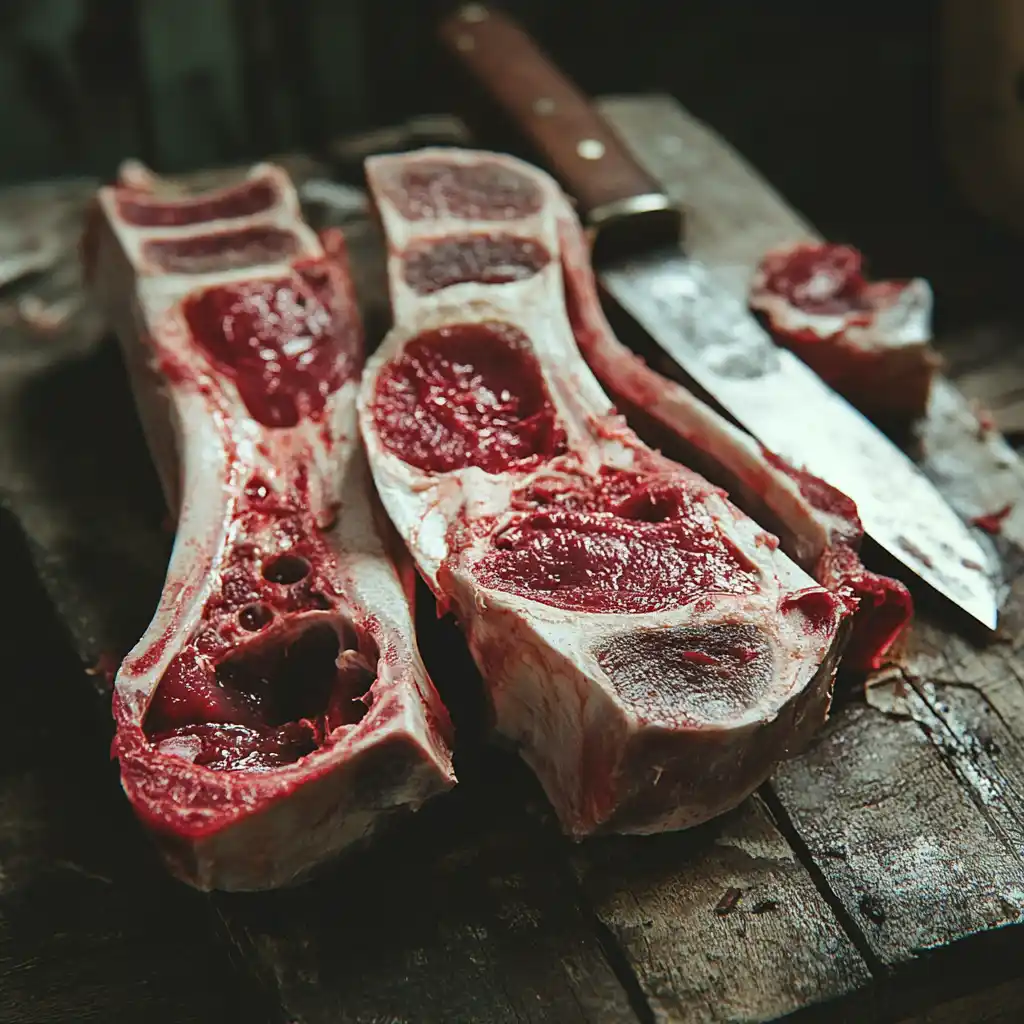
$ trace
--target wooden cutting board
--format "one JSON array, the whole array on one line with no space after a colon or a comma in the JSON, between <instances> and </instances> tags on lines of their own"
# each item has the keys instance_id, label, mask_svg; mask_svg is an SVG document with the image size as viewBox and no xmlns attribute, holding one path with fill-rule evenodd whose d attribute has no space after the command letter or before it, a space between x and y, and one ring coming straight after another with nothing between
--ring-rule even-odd
<instances>
[{"instance_id":1,"label":"wooden cutting board","mask_svg":"<svg viewBox=\"0 0 1024 1024\"><path fill-rule=\"evenodd\" d=\"M171 539L115 349L79 297L72 216L47 230L61 239L60 256L28 287L39 302L0 292L0 494L7 513L0 536L16 607L6 621L9 739L0 764L0 1020L211 1021L244 1012L247 1020L327 1022L682 1021L1015 1021L1024 1018L1020 923L1024 915L1024 665L1021 655L1023 509L1013 509L996 544L1009 577L1001 641L980 650L922 609L900 673L841 704L818 741L733 814L689 833L569 844L559 835L538 786L514 756L481 743L474 671L454 628L421 603L423 653L460 727L457 790L400 824L371 850L339 862L300 889L252 896L202 896L167 879L127 809L105 755L110 732L103 700L91 702L67 638L102 693L105 674L140 634L157 598ZM708 260L750 267L767 246L813 231L720 140L665 97L607 99L601 106L644 163L692 208L689 247ZM942 382L919 440L924 467L964 515L988 512L1024 499L1024 468L1000 436L984 428L952 384ZM387 314L378 236L358 214L346 222L371 337ZM33 198L40 217L59 202L78 209L93 186L84 183ZM321 223L340 220L321 187L309 215ZM0 201L0 227L32 205L23 195ZM294 165L298 180L318 179L324 170L308 161Z\"/></svg>"}]
</instances>

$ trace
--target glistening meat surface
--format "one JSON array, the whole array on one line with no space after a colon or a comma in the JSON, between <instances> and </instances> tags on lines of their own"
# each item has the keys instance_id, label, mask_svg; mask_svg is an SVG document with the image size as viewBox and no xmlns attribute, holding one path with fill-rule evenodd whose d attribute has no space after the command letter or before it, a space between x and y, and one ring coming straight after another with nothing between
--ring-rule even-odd
<instances>
[{"instance_id":1,"label":"glistening meat surface","mask_svg":"<svg viewBox=\"0 0 1024 1024\"><path fill-rule=\"evenodd\" d=\"M600 831L651 832L690 826L733 807L766 777L777 760L798 749L827 713L835 668L855 601L824 588L780 550L778 541L702 476L645 446L616 412L576 347L566 288L596 306L591 277L576 268L583 236L566 198L548 176L508 156L453 150L428 150L367 161L367 176L386 230L394 327L367 367L360 395L360 421L379 494L441 604L456 613L485 680L498 730L514 742L537 773L566 831L577 837Z\"/></svg>"},{"instance_id":2,"label":"glistening meat surface","mask_svg":"<svg viewBox=\"0 0 1024 1024\"><path fill-rule=\"evenodd\" d=\"M777 342L793 351L827 383L870 418L894 422L914 420L926 412L932 381L941 361L931 345L932 293L926 281L870 281L864 276L862 253L848 246L804 242L767 252L755 273L750 292L750 307L762 316Z\"/></svg>"},{"instance_id":3,"label":"glistening meat surface","mask_svg":"<svg viewBox=\"0 0 1024 1024\"><path fill-rule=\"evenodd\" d=\"M492 549L477 565L476 575L481 585L573 611L643 614L667 610L689 602L702 593L742 594L756 591L758 580L757 566L746 558L741 549L719 533L703 501L708 491L670 471L614 470L604 467L594 476L587 476L551 495L540 490L527 497L529 511L514 517L492 536Z\"/></svg>"},{"instance_id":4,"label":"glistening meat surface","mask_svg":"<svg viewBox=\"0 0 1024 1024\"><path fill-rule=\"evenodd\" d=\"M860 672L878 669L912 616L912 598L903 583L868 571L858 557L863 531L855 502L828 483L788 464L694 396L685 387L658 374L614 337L600 308L583 239L570 220L563 220L561 253L569 314L577 344L592 371L644 438L726 488L736 503L780 538L783 551L842 601L853 615L843 666ZM737 309L730 305L721 316L736 315ZM726 330L735 325L722 321L715 329Z\"/></svg>"},{"instance_id":5,"label":"glistening meat surface","mask_svg":"<svg viewBox=\"0 0 1024 1024\"><path fill-rule=\"evenodd\" d=\"M84 244L89 278L121 342L142 419L178 528L164 589L153 622L116 674L113 706L123 786L138 816L152 831L172 871L199 888L259 889L288 884L343 848L369 836L390 811L412 808L453 784L447 715L422 665L414 639L407 574L394 563L358 434L355 401L362 360L361 329L340 234L315 235L301 219L295 190L282 171L263 164L235 188L197 196L160 199L149 172L135 167L129 184L101 190Z\"/></svg>"}]
</instances>

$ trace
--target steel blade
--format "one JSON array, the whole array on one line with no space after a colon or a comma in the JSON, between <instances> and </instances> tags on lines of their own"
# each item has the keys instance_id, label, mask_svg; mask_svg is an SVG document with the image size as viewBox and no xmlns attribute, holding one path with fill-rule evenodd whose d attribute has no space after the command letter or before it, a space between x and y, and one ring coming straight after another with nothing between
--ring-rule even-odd
<instances>
[{"instance_id":1,"label":"steel blade","mask_svg":"<svg viewBox=\"0 0 1024 1024\"><path fill-rule=\"evenodd\" d=\"M919 468L891 441L790 352L777 346L746 307L745 285L737 286L737 273L729 268L707 268L673 247L599 267L599 278L612 297L640 324L683 371L768 449L835 486L856 501L866 533L907 567L989 629L995 629L998 616L998 597L987 554L967 527Z\"/></svg>"}]
</instances>

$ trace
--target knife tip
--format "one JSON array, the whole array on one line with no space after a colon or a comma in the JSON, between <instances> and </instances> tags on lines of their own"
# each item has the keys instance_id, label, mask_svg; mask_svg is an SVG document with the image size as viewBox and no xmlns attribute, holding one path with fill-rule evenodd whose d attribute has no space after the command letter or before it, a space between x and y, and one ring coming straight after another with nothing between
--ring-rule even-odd
<instances>
[{"instance_id":1,"label":"knife tip","mask_svg":"<svg viewBox=\"0 0 1024 1024\"><path fill-rule=\"evenodd\" d=\"M971 608L967 609L974 619L991 632L995 632L998 628L999 618L999 613L998 608L994 602L992 604L982 609Z\"/></svg>"},{"instance_id":2,"label":"knife tip","mask_svg":"<svg viewBox=\"0 0 1024 1024\"><path fill-rule=\"evenodd\" d=\"M945 595L965 613L969 616L971 620L989 633L994 633L998 630L999 618L999 601L994 587L983 592L976 590L968 596L964 595L956 596L945 590Z\"/></svg>"}]
</instances>

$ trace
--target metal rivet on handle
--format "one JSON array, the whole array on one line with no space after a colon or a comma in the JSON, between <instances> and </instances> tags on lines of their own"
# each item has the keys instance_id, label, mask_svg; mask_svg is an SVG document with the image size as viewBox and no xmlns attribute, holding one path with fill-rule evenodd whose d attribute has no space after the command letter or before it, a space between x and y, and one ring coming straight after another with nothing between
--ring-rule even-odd
<instances>
[{"instance_id":1,"label":"metal rivet on handle","mask_svg":"<svg viewBox=\"0 0 1024 1024\"><path fill-rule=\"evenodd\" d=\"M468 4L461 9L460 14L461 19L466 22L475 23L481 22L489 16L489 12L483 5L477 4Z\"/></svg>"},{"instance_id":2,"label":"metal rivet on handle","mask_svg":"<svg viewBox=\"0 0 1024 1024\"><path fill-rule=\"evenodd\" d=\"M475 47L475 41L473 37L467 34L462 34L456 37L456 46L459 51L465 52L472 51Z\"/></svg>"},{"instance_id":3,"label":"metal rivet on handle","mask_svg":"<svg viewBox=\"0 0 1024 1024\"><path fill-rule=\"evenodd\" d=\"M582 158L588 160L598 160L605 154L605 148L603 143L595 139L588 138L580 141L577 145L576 150L578 155Z\"/></svg>"},{"instance_id":4,"label":"metal rivet on handle","mask_svg":"<svg viewBox=\"0 0 1024 1024\"><path fill-rule=\"evenodd\" d=\"M540 97L533 102L533 109L536 114L542 116L548 116L555 112L556 106L554 100L549 97Z\"/></svg>"}]
</instances>

